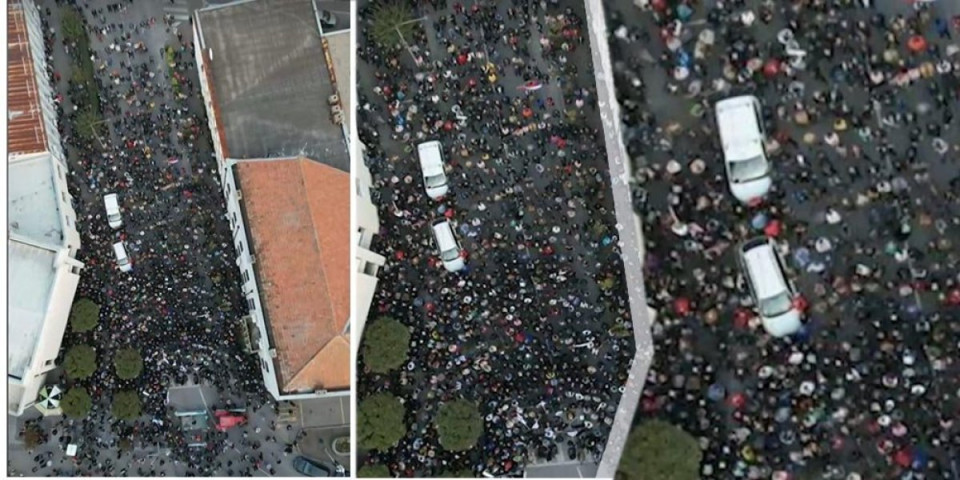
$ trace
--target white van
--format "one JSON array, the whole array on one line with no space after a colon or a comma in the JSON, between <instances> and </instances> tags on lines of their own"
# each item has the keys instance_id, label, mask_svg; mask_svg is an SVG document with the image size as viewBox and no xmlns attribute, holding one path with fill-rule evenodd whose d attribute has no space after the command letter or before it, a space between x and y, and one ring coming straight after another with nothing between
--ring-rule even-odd
<instances>
[{"instance_id":1,"label":"white van","mask_svg":"<svg viewBox=\"0 0 960 480\"><path fill-rule=\"evenodd\" d=\"M436 220L432 225L432 229L435 244L443 264L448 271L453 272L459 271L465 267L465 263L462 257L462 249L450 223L447 219Z\"/></svg>"},{"instance_id":2,"label":"white van","mask_svg":"<svg viewBox=\"0 0 960 480\"><path fill-rule=\"evenodd\" d=\"M130 272L132 269L132 263L126 252L123 242L118 242L113 244L113 248L119 270L123 272Z\"/></svg>"},{"instance_id":3,"label":"white van","mask_svg":"<svg viewBox=\"0 0 960 480\"><path fill-rule=\"evenodd\" d=\"M418 145L417 150L424 184L427 195L434 200L438 200L447 194L448 190L448 182L444 170L444 160L442 152L442 147L440 141L430 141Z\"/></svg>"},{"instance_id":4,"label":"white van","mask_svg":"<svg viewBox=\"0 0 960 480\"><path fill-rule=\"evenodd\" d=\"M758 237L743 243L740 248L739 260L765 330L774 337L784 337L795 333L802 327L801 313L794 303L796 295L792 283L786 277L786 270L781 257L772 241L765 237Z\"/></svg>"},{"instance_id":5,"label":"white van","mask_svg":"<svg viewBox=\"0 0 960 480\"><path fill-rule=\"evenodd\" d=\"M729 186L734 197L746 204L762 198L768 193L771 187L770 166L765 150L765 134L763 128L761 105L755 96L738 96L719 101L715 106L716 121L723 151L725 168Z\"/></svg>"},{"instance_id":6,"label":"white van","mask_svg":"<svg viewBox=\"0 0 960 480\"><path fill-rule=\"evenodd\" d=\"M113 229L119 229L122 225L122 219L117 194L112 193L104 196L103 199L104 201L108 224Z\"/></svg>"}]
</instances>

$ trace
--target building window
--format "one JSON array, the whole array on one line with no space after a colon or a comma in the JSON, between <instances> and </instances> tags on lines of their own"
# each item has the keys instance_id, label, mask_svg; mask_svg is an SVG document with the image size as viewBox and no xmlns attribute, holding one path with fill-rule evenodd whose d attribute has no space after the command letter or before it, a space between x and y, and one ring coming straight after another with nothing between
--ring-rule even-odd
<instances>
[{"instance_id":1,"label":"building window","mask_svg":"<svg viewBox=\"0 0 960 480\"><path fill-rule=\"evenodd\" d=\"M244 282L249 282L250 280L249 270L244 270L243 273Z\"/></svg>"},{"instance_id":2,"label":"building window","mask_svg":"<svg viewBox=\"0 0 960 480\"><path fill-rule=\"evenodd\" d=\"M261 365L263 370L267 372L271 372L270 371L269 363L261 357L260 359L261 361Z\"/></svg>"},{"instance_id":3,"label":"building window","mask_svg":"<svg viewBox=\"0 0 960 480\"><path fill-rule=\"evenodd\" d=\"M238 242L238 248L239 252L243 253L244 251L244 246L242 241Z\"/></svg>"},{"instance_id":4,"label":"building window","mask_svg":"<svg viewBox=\"0 0 960 480\"><path fill-rule=\"evenodd\" d=\"M51 366L54 362L54 360L52 359L48 360L46 360L44 364L46 366Z\"/></svg>"},{"instance_id":5,"label":"building window","mask_svg":"<svg viewBox=\"0 0 960 480\"><path fill-rule=\"evenodd\" d=\"M250 311L255 311L256 309L256 304L255 300L251 298L247 298L247 300L248 306Z\"/></svg>"}]
</instances>

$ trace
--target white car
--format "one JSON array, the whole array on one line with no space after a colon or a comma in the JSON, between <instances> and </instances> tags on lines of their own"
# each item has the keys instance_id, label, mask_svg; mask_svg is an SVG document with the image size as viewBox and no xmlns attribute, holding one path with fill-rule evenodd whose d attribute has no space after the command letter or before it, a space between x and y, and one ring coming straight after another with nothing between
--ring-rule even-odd
<instances>
[{"instance_id":1,"label":"white car","mask_svg":"<svg viewBox=\"0 0 960 480\"><path fill-rule=\"evenodd\" d=\"M716 120L723 151L725 168L729 185L733 196L743 203L750 203L763 198L770 190L772 183L770 175L770 164L765 151L765 136L763 126L760 101L754 96L737 96L720 101L715 104Z\"/></svg>"},{"instance_id":2,"label":"white car","mask_svg":"<svg viewBox=\"0 0 960 480\"><path fill-rule=\"evenodd\" d=\"M132 269L132 263L127 253L123 242L118 242L113 244L113 248L119 270L123 272L130 272Z\"/></svg>"},{"instance_id":3,"label":"white car","mask_svg":"<svg viewBox=\"0 0 960 480\"><path fill-rule=\"evenodd\" d=\"M104 196L104 202L107 218L108 225L113 229L118 229L123 225L117 194L113 193Z\"/></svg>"},{"instance_id":4,"label":"white car","mask_svg":"<svg viewBox=\"0 0 960 480\"><path fill-rule=\"evenodd\" d=\"M439 200L447 194L449 189L447 178L444 171L444 160L442 151L442 147L439 141L430 141L418 145L417 150L424 184L427 195L432 199Z\"/></svg>"},{"instance_id":5,"label":"white car","mask_svg":"<svg viewBox=\"0 0 960 480\"><path fill-rule=\"evenodd\" d=\"M765 237L758 237L747 241L741 245L739 259L758 312L765 330L774 337L782 337L794 334L802 328L801 312L795 304L796 294L793 285L787 278L783 261L773 242Z\"/></svg>"},{"instance_id":6,"label":"white car","mask_svg":"<svg viewBox=\"0 0 960 480\"><path fill-rule=\"evenodd\" d=\"M435 244L444 267L451 272L459 271L465 267L465 262L462 255L463 251L450 223L447 219L436 220L432 225L432 230Z\"/></svg>"}]
</instances>

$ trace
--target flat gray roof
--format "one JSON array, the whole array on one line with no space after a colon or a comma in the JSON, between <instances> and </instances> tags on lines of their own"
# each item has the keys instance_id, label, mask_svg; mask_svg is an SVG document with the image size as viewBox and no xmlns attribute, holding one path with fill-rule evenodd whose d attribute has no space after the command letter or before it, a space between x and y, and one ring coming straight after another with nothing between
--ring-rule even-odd
<instances>
[{"instance_id":1,"label":"flat gray roof","mask_svg":"<svg viewBox=\"0 0 960 480\"><path fill-rule=\"evenodd\" d=\"M56 197L56 191L53 183L55 174L52 160L49 153L23 158L17 158L8 162L8 178L16 180L8 182L8 231L31 239L36 242L59 246L63 244L62 215Z\"/></svg>"},{"instance_id":2,"label":"flat gray roof","mask_svg":"<svg viewBox=\"0 0 960 480\"><path fill-rule=\"evenodd\" d=\"M204 47L213 50L213 59L210 64L214 92L229 156L240 159L305 156L344 171L350 171L349 158L341 127L332 123L327 98L335 93L328 74L313 6L311 0L252 0L198 10L197 17ZM337 77L349 79L349 72L341 74Z\"/></svg>"},{"instance_id":3,"label":"flat gray roof","mask_svg":"<svg viewBox=\"0 0 960 480\"><path fill-rule=\"evenodd\" d=\"M54 269L56 252L11 239L8 243L8 309L8 375L22 378L31 360L44 325L44 320L56 273Z\"/></svg>"}]
</instances>

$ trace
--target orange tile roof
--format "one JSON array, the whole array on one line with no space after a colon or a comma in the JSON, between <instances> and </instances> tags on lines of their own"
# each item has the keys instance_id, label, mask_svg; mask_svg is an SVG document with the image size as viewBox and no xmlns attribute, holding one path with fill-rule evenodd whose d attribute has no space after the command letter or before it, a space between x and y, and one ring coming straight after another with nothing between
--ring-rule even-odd
<instances>
[{"instance_id":1,"label":"orange tile roof","mask_svg":"<svg viewBox=\"0 0 960 480\"><path fill-rule=\"evenodd\" d=\"M349 388L350 371L349 338L345 331L350 311L350 188L349 173L301 157L276 160L240 160L235 167L246 214L252 252L257 258L256 266L261 298L277 352L278 375L282 392L319 389L334 390Z\"/></svg>"},{"instance_id":2,"label":"orange tile roof","mask_svg":"<svg viewBox=\"0 0 960 480\"><path fill-rule=\"evenodd\" d=\"M43 152L47 150L45 128L40 108L40 99L31 55L25 16L22 5L18 2L8 4L8 58L7 89L8 107L7 116L8 120L7 137L8 155Z\"/></svg>"}]
</instances>

